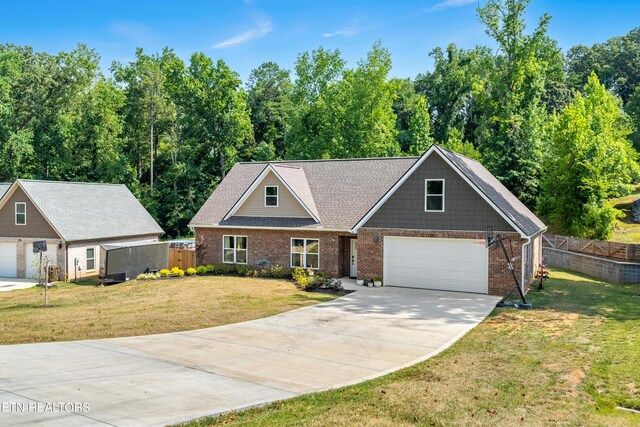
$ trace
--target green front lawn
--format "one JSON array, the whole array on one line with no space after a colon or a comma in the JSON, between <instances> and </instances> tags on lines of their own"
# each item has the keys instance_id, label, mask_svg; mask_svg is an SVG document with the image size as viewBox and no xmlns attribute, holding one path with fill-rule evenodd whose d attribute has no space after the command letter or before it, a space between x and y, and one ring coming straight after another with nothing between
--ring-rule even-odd
<instances>
[{"instance_id":1,"label":"green front lawn","mask_svg":"<svg viewBox=\"0 0 640 427\"><path fill-rule=\"evenodd\" d=\"M640 415L616 410L617 405L640 410L640 285L614 285L600 282L569 272L553 271L544 291L528 293L535 306L534 310L497 309L482 323L443 353L422 363L375 380L344 388L300 397L247 411L191 422L188 426L205 426L226 423L237 425L388 425L462 426L513 425L617 426L640 425Z\"/></svg>"},{"instance_id":2,"label":"green front lawn","mask_svg":"<svg viewBox=\"0 0 640 427\"><path fill-rule=\"evenodd\" d=\"M0 344L12 344L131 336L190 330L251 320L330 300L336 296L301 291L290 281L282 280L224 276L195 276L178 279L135 281L104 287L95 287L95 279L82 280L75 283L59 283L58 287L49 291L50 308L43 308L44 291L41 287L0 293Z\"/></svg>"}]
</instances>

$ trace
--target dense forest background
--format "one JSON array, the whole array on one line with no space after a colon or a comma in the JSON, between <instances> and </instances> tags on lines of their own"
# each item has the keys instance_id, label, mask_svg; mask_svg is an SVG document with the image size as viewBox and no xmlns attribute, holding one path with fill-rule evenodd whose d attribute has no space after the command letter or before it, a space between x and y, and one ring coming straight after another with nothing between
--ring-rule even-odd
<instances>
[{"instance_id":1,"label":"dense forest background","mask_svg":"<svg viewBox=\"0 0 640 427\"><path fill-rule=\"evenodd\" d=\"M237 161L420 155L434 142L479 160L524 202L561 231L579 237L608 238L619 214L606 199L628 193L640 177L636 150L640 148L640 28L593 46L576 45L564 53L546 33L551 17L542 15L536 27L528 30L524 23L528 0L489 0L477 13L497 47L463 49L453 44L432 50L433 69L412 79L391 78L392 56L380 41L354 67L348 67L339 51L321 48L300 54L291 72L270 61L255 68L245 83L225 63L194 52L187 64L168 48L152 55L138 48L135 63L113 63L108 77L100 70L97 52L80 43L75 50L54 55L34 51L30 46L0 45L0 182L22 178L123 183L133 191L170 236L189 234L187 223Z\"/></svg>"}]
</instances>

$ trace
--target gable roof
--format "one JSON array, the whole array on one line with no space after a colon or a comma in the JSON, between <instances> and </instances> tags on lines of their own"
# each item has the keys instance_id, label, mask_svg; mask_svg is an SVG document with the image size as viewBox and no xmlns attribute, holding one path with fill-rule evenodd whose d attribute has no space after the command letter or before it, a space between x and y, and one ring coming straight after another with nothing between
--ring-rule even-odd
<instances>
[{"instance_id":1,"label":"gable roof","mask_svg":"<svg viewBox=\"0 0 640 427\"><path fill-rule=\"evenodd\" d=\"M426 159L431 155L439 155L484 199L518 232L524 237L529 237L545 229L545 224L541 221L494 176L477 161L445 149L436 145L432 145L376 204L363 216L350 231L355 232L367 222L371 217Z\"/></svg>"},{"instance_id":2,"label":"gable roof","mask_svg":"<svg viewBox=\"0 0 640 427\"><path fill-rule=\"evenodd\" d=\"M153 235L160 235L164 232L156 222L125 185L51 181L21 180L15 182L0 201L0 209L16 188L20 187L58 234L66 241L97 240L132 236Z\"/></svg>"},{"instance_id":3,"label":"gable roof","mask_svg":"<svg viewBox=\"0 0 640 427\"><path fill-rule=\"evenodd\" d=\"M224 221L233 216L241 207L247 199L258 187L263 180L271 173L280 181L314 220L318 224L320 221L315 203L312 195L304 172L301 168L287 165L277 165L267 164L259 175L241 197L224 216Z\"/></svg>"},{"instance_id":4,"label":"gable roof","mask_svg":"<svg viewBox=\"0 0 640 427\"><path fill-rule=\"evenodd\" d=\"M238 163L231 170L191 221L190 226L195 227L220 226L247 227L289 227L319 229L349 230L387 191L417 159L417 157L390 158L319 160ZM294 218L256 218L233 216L224 219L246 191L266 169L270 164L284 182L285 180L312 212L315 208L319 222L308 219ZM304 173L306 184L301 179Z\"/></svg>"},{"instance_id":5,"label":"gable roof","mask_svg":"<svg viewBox=\"0 0 640 427\"><path fill-rule=\"evenodd\" d=\"M425 160L429 155L439 155L500 215L517 231L524 237L529 237L545 229L545 225L499 181L477 161L434 145L420 157L292 161L240 163L236 164L191 221L190 227L215 227L298 228L338 230L348 230L354 233L369 219ZM279 175L308 207L314 206L319 222L306 218L260 218L233 216L233 209L252 186L269 167Z\"/></svg>"}]
</instances>

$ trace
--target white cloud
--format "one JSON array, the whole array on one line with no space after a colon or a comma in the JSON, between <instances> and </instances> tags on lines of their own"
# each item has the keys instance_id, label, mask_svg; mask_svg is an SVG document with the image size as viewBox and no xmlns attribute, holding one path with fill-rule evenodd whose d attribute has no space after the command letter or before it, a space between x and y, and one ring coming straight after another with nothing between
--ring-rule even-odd
<instances>
[{"instance_id":1,"label":"white cloud","mask_svg":"<svg viewBox=\"0 0 640 427\"><path fill-rule=\"evenodd\" d=\"M231 47L239 45L251 40L258 39L263 37L272 31L273 26L270 20L265 18L262 18L256 22L255 28L249 30L215 44L211 47L218 49Z\"/></svg>"},{"instance_id":2,"label":"white cloud","mask_svg":"<svg viewBox=\"0 0 640 427\"><path fill-rule=\"evenodd\" d=\"M426 9L427 12L434 12L443 10L451 8L455 8L465 6L469 4L477 2L477 0L444 0Z\"/></svg>"},{"instance_id":3,"label":"white cloud","mask_svg":"<svg viewBox=\"0 0 640 427\"><path fill-rule=\"evenodd\" d=\"M110 23L109 27L110 31L122 37L133 41L140 44L145 43L159 39L158 34L153 31L150 27L131 21L119 21Z\"/></svg>"},{"instance_id":4,"label":"white cloud","mask_svg":"<svg viewBox=\"0 0 640 427\"><path fill-rule=\"evenodd\" d=\"M346 25L342 28L332 32L323 33L322 36L328 38L339 36L346 37L350 37L354 36L358 34L362 31L362 27L361 29L354 20Z\"/></svg>"}]
</instances>

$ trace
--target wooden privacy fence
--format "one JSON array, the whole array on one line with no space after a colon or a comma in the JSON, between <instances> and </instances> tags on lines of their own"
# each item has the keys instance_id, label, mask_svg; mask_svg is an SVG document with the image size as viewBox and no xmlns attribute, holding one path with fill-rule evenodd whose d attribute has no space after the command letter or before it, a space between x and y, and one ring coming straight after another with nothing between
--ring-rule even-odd
<instances>
[{"instance_id":1,"label":"wooden privacy fence","mask_svg":"<svg viewBox=\"0 0 640 427\"><path fill-rule=\"evenodd\" d=\"M196 254L195 249L181 249L169 248L169 268L177 267L184 270L196 267Z\"/></svg>"},{"instance_id":2,"label":"wooden privacy fence","mask_svg":"<svg viewBox=\"0 0 640 427\"><path fill-rule=\"evenodd\" d=\"M617 242L581 239L564 236L543 234L543 247L585 254L622 261L631 262L640 262L640 245L636 244L628 244Z\"/></svg>"}]
</instances>

